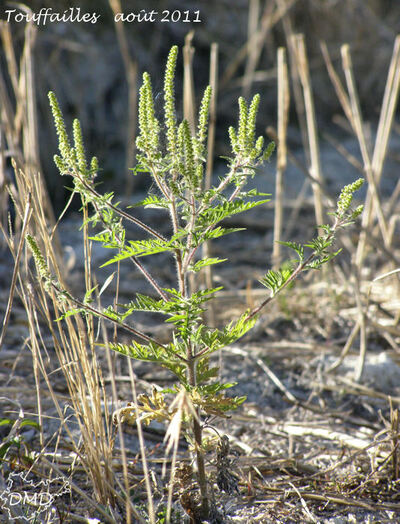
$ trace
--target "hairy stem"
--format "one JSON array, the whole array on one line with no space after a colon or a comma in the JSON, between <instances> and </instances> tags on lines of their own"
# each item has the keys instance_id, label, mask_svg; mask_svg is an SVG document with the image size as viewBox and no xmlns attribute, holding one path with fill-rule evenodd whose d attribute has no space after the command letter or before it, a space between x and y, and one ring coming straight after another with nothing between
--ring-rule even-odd
<instances>
[{"instance_id":1,"label":"hairy stem","mask_svg":"<svg viewBox=\"0 0 400 524\"><path fill-rule=\"evenodd\" d=\"M107 206L120 216L131 222L160 240L165 241L167 240L164 237L156 231L138 219L127 213L115 206L110 202L105 202ZM69 173L71 176L76 177L85 188L98 199L102 199L102 195L101 195L82 177L76 173Z\"/></svg>"},{"instance_id":2,"label":"hairy stem","mask_svg":"<svg viewBox=\"0 0 400 524\"><path fill-rule=\"evenodd\" d=\"M161 288L150 273L147 270L139 261L136 256L131 256L130 259L143 275L146 279L154 288L164 301L168 301L169 298L165 292ZM104 226L111 234L113 233L111 229L104 221L101 213L96 203L94 202L92 203ZM122 245L122 242L117 235L115 237L118 243Z\"/></svg>"},{"instance_id":3,"label":"hairy stem","mask_svg":"<svg viewBox=\"0 0 400 524\"><path fill-rule=\"evenodd\" d=\"M192 426L196 451L196 460L198 480L201 498L201 503L202 517L207 520L209 512L208 490L204 456L202 445L202 428L200 420L200 409L197 409L196 416L193 417L193 422ZM192 387L196 387L196 361L193 355L192 348L188 345L187 363L188 377L189 383Z\"/></svg>"},{"instance_id":4,"label":"hairy stem","mask_svg":"<svg viewBox=\"0 0 400 524\"><path fill-rule=\"evenodd\" d=\"M154 344L162 348L167 351L167 347L151 337L142 332L138 330L133 328L124 322L115 318L113 318L91 306L82 302L74 297L68 292L64 289L62 289L56 284L53 281L51 284L57 294L65 296L66 298L80 308L92 314L97 317L102 318L115 324L128 332L133 335L143 340ZM177 353L174 354L178 359L187 364L188 360Z\"/></svg>"},{"instance_id":5,"label":"hairy stem","mask_svg":"<svg viewBox=\"0 0 400 524\"><path fill-rule=\"evenodd\" d=\"M314 250L304 261L300 263L287 280L276 292L277 293L272 294L263 301L248 314L245 321L249 320L255 316L269 303L273 300L278 293L279 293L298 277L301 272L317 257L317 253ZM334 224L332 227L331 232L324 238L328 241L334 238L335 233L337 228L343 224L337 217Z\"/></svg>"}]
</instances>

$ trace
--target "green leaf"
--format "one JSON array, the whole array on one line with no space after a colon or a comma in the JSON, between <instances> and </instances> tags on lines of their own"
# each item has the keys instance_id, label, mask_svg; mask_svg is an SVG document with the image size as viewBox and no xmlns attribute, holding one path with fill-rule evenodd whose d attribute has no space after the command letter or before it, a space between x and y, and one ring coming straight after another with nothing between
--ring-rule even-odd
<instances>
[{"instance_id":1,"label":"green leaf","mask_svg":"<svg viewBox=\"0 0 400 524\"><path fill-rule=\"evenodd\" d=\"M157 300L152 297L138 293L135 300L126 305L120 305L128 310L126 314L124 314L124 318L130 314L135 311L144 311L151 312L168 313L172 309L175 302L171 302L163 300L164 299Z\"/></svg>"},{"instance_id":2,"label":"green leaf","mask_svg":"<svg viewBox=\"0 0 400 524\"><path fill-rule=\"evenodd\" d=\"M262 197L266 196L270 197L271 195L272 194L268 193L261 192L256 189L252 189L246 192L246 196L249 197L262 196ZM265 201L268 202L271 200L269 199Z\"/></svg>"},{"instance_id":3,"label":"green leaf","mask_svg":"<svg viewBox=\"0 0 400 524\"><path fill-rule=\"evenodd\" d=\"M78 308L78 309L69 310L56 319L54 320L57 322L58 322L67 318L71 316L73 316L80 313L84 313L86 311L82 308Z\"/></svg>"},{"instance_id":4,"label":"green leaf","mask_svg":"<svg viewBox=\"0 0 400 524\"><path fill-rule=\"evenodd\" d=\"M196 370L196 382L199 386L203 384L212 378L216 378L218 376L219 368L217 367L209 368L209 361L208 357L203 359L200 359L197 365Z\"/></svg>"},{"instance_id":5,"label":"green leaf","mask_svg":"<svg viewBox=\"0 0 400 524\"><path fill-rule=\"evenodd\" d=\"M174 315L168 318L165 322L168 322L177 324L181 321L183 320L187 320L187 315L186 313L184 314L180 314Z\"/></svg>"},{"instance_id":6,"label":"green leaf","mask_svg":"<svg viewBox=\"0 0 400 524\"><path fill-rule=\"evenodd\" d=\"M339 249L338 251L331 253L326 254L325 256L321 256L315 259L308 264L307 264L306 268L309 269L320 269L322 265L328 262L339 254L342 250L343 249Z\"/></svg>"},{"instance_id":7,"label":"green leaf","mask_svg":"<svg viewBox=\"0 0 400 524\"><path fill-rule=\"evenodd\" d=\"M211 258L207 257L198 261L194 264L189 266L189 270L194 272L196 273L200 271L202 269L207 266L218 264L226 261L228 259Z\"/></svg>"},{"instance_id":8,"label":"green leaf","mask_svg":"<svg viewBox=\"0 0 400 524\"><path fill-rule=\"evenodd\" d=\"M183 231L177 235L174 235L169 241L165 241L158 239L151 239L135 241L129 241L130 247L126 246L115 256L99 267L104 267L130 257L141 257L169 251L173 251L178 248L178 249L184 247L178 243L178 238L183 237Z\"/></svg>"},{"instance_id":9,"label":"green leaf","mask_svg":"<svg viewBox=\"0 0 400 524\"><path fill-rule=\"evenodd\" d=\"M279 270L269 270L259 281L261 284L271 290L273 296L286 284L293 272L293 267L289 264L286 266Z\"/></svg>"},{"instance_id":10,"label":"green leaf","mask_svg":"<svg viewBox=\"0 0 400 524\"><path fill-rule=\"evenodd\" d=\"M223 383L215 382L217 383L196 386L195 389L199 391L204 395L214 395L222 391L224 391L233 387L234 387L238 384L237 382L233 382Z\"/></svg>"},{"instance_id":11,"label":"green leaf","mask_svg":"<svg viewBox=\"0 0 400 524\"><path fill-rule=\"evenodd\" d=\"M198 219L199 223L205 227L218 223L224 219L243 212L247 211L265 203L269 202L269 199L263 199L265 200L254 201L250 201L246 202L242 200L237 200L230 202L225 202L217 206L209 208L205 211L201 213Z\"/></svg>"},{"instance_id":12,"label":"green leaf","mask_svg":"<svg viewBox=\"0 0 400 524\"><path fill-rule=\"evenodd\" d=\"M154 195L150 194L144 199L132 205L128 206L128 208L134 208L141 207L159 209L168 209L169 207L169 202L167 199Z\"/></svg>"},{"instance_id":13,"label":"green leaf","mask_svg":"<svg viewBox=\"0 0 400 524\"><path fill-rule=\"evenodd\" d=\"M89 236L88 238L93 241L102 243L104 248L113 249L119 249L124 244L122 243L116 239L115 235L108 232L103 232L93 236Z\"/></svg>"},{"instance_id":14,"label":"green leaf","mask_svg":"<svg viewBox=\"0 0 400 524\"><path fill-rule=\"evenodd\" d=\"M223 228L219 226L206 232L200 229L193 234L194 246L198 246L208 240L216 239L225 235L245 230L245 228Z\"/></svg>"},{"instance_id":15,"label":"green leaf","mask_svg":"<svg viewBox=\"0 0 400 524\"><path fill-rule=\"evenodd\" d=\"M173 344L171 343L166 346L161 347L153 343L141 344L133 340L131 345L116 343L109 344L110 349L130 358L147 362L153 362L172 371L179 379L181 383L186 384L187 380L185 374L186 367L184 363L176 357L176 353L181 354L183 347L177 344Z\"/></svg>"},{"instance_id":16,"label":"green leaf","mask_svg":"<svg viewBox=\"0 0 400 524\"><path fill-rule=\"evenodd\" d=\"M227 387L231 387L231 384L221 384L217 383L217 384L203 386L199 386L190 389L190 393L191 399L194 405L200 407L207 415L225 416L226 412L233 410L240 406L246 399L246 397L226 397L224 393L220 393L218 392L227 388Z\"/></svg>"},{"instance_id":17,"label":"green leaf","mask_svg":"<svg viewBox=\"0 0 400 524\"><path fill-rule=\"evenodd\" d=\"M321 237L321 236L314 239L309 243L308 244L304 244L305 247L308 247L314 250L317 254L321 254L325 251L331 246L333 242L333 238L329 238Z\"/></svg>"},{"instance_id":18,"label":"green leaf","mask_svg":"<svg viewBox=\"0 0 400 524\"><path fill-rule=\"evenodd\" d=\"M137 294L135 300L127 304L118 304L127 310L124 314L119 315L122 320L136 311L144 311L158 313L166 315L182 315L182 319L187 317L183 315L189 315L190 318L198 316L203 310L199 308L203 303L213 298L213 295L222 289L222 287L202 290L195 293L190 297L183 299L178 291L166 288L163 290L173 296L170 300L157 299L143 294ZM168 319L173 322L178 319ZM112 309L112 313L116 314Z\"/></svg>"},{"instance_id":19,"label":"green leaf","mask_svg":"<svg viewBox=\"0 0 400 524\"><path fill-rule=\"evenodd\" d=\"M149 172L148 169L139 163L133 168L129 168L130 172L131 170L134 176L135 176L139 173L147 173Z\"/></svg>"},{"instance_id":20,"label":"green leaf","mask_svg":"<svg viewBox=\"0 0 400 524\"><path fill-rule=\"evenodd\" d=\"M285 241L278 241L279 244L286 246L292 249L298 254L300 261L303 261L304 257L304 247L300 244L295 242Z\"/></svg>"},{"instance_id":21,"label":"green leaf","mask_svg":"<svg viewBox=\"0 0 400 524\"><path fill-rule=\"evenodd\" d=\"M7 442L6 442L0 446L0 460L4 458L8 450L12 445L15 442L9 441Z\"/></svg>"},{"instance_id":22,"label":"green leaf","mask_svg":"<svg viewBox=\"0 0 400 524\"><path fill-rule=\"evenodd\" d=\"M233 321L226 326L223 330L213 329L209 329L202 325L198 327L192 338L196 343L201 345L210 350L205 353L207 355L231 344L235 342L247 333L251 329L253 328L257 318L256 316L248 319L248 312L245 312L237 321Z\"/></svg>"},{"instance_id":23,"label":"green leaf","mask_svg":"<svg viewBox=\"0 0 400 524\"><path fill-rule=\"evenodd\" d=\"M20 427L28 426L33 427L36 429L40 430L40 425L35 421L28 419L24 419L21 423Z\"/></svg>"},{"instance_id":24,"label":"green leaf","mask_svg":"<svg viewBox=\"0 0 400 524\"><path fill-rule=\"evenodd\" d=\"M95 285L94 287L86 291L84 298L84 304L92 302L91 296L92 294L98 286L99 285Z\"/></svg>"}]
</instances>

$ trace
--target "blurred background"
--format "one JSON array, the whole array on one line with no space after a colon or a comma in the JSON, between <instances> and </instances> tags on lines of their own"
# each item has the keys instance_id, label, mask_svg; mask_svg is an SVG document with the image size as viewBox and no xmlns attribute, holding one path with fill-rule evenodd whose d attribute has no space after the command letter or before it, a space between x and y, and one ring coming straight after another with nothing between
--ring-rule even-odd
<instances>
[{"instance_id":1,"label":"blurred background","mask_svg":"<svg viewBox=\"0 0 400 524\"><path fill-rule=\"evenodd\" d=\"M260 93L262 98L259 120L260 134L268 127L276 127L277 111L277 50L281 45L287 49L290 81L293 92L289 110L288 145L295 152L304 148L305 132L304 107L291 51L293 35L300 33L304 35L319 134L326 132L339 141L350 130L327 70L320 43L325 43L334 67L341 73L340 46L346 42L350 45L354 73L365 124L377 124L395 38L400 25L400 2L396 0L240 0L199 1L99 0L59 0L51 2L52 11L61 13L70 8L101 15L97 23L48 23L44 26L6 21L5 9L16 8L17 12L36 13L50 4L39 0L16 5L2 4L0 56L1 149L0 183L3 188L12 175L9 158L15 157L22 167L42 171L56 212L60 211L68 194L62 187L52 158L58 146L47 99L48 90L53 90L57 96L69 126L75 117L80 118L89 155L98 155L104 189L129 192L146 189L146 180L138 175L135 179L128 170L134 163L137 92L143 71L151 72L156 100L161 113L163 73L166 56L172 44L184 45L186 34L195 31L191 43L193 55L194 101L198 102L210 78L210 51L213 43L218 44L217 57L218 97L216 123L215 158L226 153L227 141L226 128L235 123L238 96ZM115 12L138 13L143 9L147 12L180 11L180 21L161 22L161 15L153 22L114 23ZM177 84L178 97L182 92L182 53L180 53ZM200 23L183 22L184 11L189 11L190 21L199 10Z\"/></svg>"}]
</instances>

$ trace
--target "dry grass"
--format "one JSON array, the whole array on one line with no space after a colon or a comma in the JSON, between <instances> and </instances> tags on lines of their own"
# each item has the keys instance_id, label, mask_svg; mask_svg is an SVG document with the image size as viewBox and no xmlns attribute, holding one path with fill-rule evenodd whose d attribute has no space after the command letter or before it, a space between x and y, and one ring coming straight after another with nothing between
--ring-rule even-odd
<instances>
[{"instance_id":1,"label":"dry grass","mask_svg":"<svg viewBox=\"0 0 400 524\"><path fill-rule=\"evenodd\" d=\"M125 69L128 88L128 123L125 148L126 150L125 173L127 189L127 193L129 196L134 188L134 179L130 170L134 164L136 149L137 106L138 98L137 82L138 72L138 68L137 61L133 58L129 48L129 44L126 32L125 27L122 21L116 21L115 24L118 42L121 52ZM122 12L122 8L120 0L109 0L110 6L114 14Z\"/></svg>"},{"instance_id":2,"label":"dry grass","mask_svg":"<svg viewBox=\"0 0 400 524\"><path fill-rule=\"evenodd\" d=\"M272 256L273 263L275 267L279 268L282 262L281 247L279 241L283 239L282 231L283 229L283 202L284 192L283 179L287 163L287 132L290 98L290 93L288 79L288 71L286 59L286 52L285 48L279 48L277 57L278 67L278 132L277 141L278 145L277 156L277 167L275 181L275 198L274 221L274 242Z\"/></svg>"}]
</instances>

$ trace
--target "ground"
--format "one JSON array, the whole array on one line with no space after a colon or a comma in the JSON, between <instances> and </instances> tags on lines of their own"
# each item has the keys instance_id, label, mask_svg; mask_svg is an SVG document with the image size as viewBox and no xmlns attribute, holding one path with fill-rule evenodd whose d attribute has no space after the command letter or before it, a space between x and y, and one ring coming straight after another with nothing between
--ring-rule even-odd
<instances>
[{"instance_id":1,"label":"ground","mask_svg":"<svg viewBox=\"0 0 400 524\"><path fill-rule=\"evenodd\" d=\"M395 322L396 308L392 289L380 281L370 293L366 320L370 322L367 353L361 380L355 378L360 361L358 334L342 364L338 359L350 336L359 314L354 302L352 285L346 277L346 253L341 262L334 263L323 273L307 276L286 292L261 316L252 332L216 357L223 380L237 383L229 395L247 395L247 400L229 419L207 419L207 436L212 437L227 435L230 443L224 462L233 484L227 493L212 484L212 496L221 522L327 522L398 522L400 517L400 484L398 454L398 418L400 359L396 340L400 336ZM67 384L48 332L41 359L33 358L25 309L16 296L5 342L0 354L0 409L3 417L16 419L20 409L25 419L38 420L38 399L41 407L41 432L28 425L18 431L22 438L21 454L37 458L35 470L53 464L83 491L61 496L54 503L58 513L50 522L78 522L81 517L102 517L83 494L93 500L93 490L78 456L72 450L71 439L80 440L80 430L74 417ZM214 245L212 254L228 257L229 261L214 274L215 283L225 286L216 304L208 313L210 323L216 325L235 318L248 307L258 303L266 294L256 281L265 271L271 252L271 208L267 206L237 219L236 225L247 226L247 233L237 233ZM59 232L64 247L67 281L78 297L82 289L83 260L80 243L79 217L72 215L61 224ZM162 478L165 426L155 423L143 429L155 501L165 503L167 480ZM142 482L143 467L136 427L124 425L124 441L134 502L146 508L146 497ZM153 385L170 387L172 376L148 364L133 362L137 392L151 392ZM132 398L131 381L125 358L118 356L113 362L119 398L123 405ZM143 282L131 267L121 267L120 301L128 300L137 291L144 291ZM0 255L1 273L6 276L1 285L1 308L5 309L13 263L8 250L4 248ZM168 339L168 329L155 318L139 317L136 326L162 339ZM168 283L172 276L166 259L155 257L153 263L160 277ZM97 360L103 371L104 384L112 399L106 354L99 347ZM117 435L113 452L116 476L121 478L121 442ZM207 459L212 478L222 469L213 447ZM312 226L313 217L306 206L298 235ZM96 246L92 254L93 266L98 267L108 254ZM188 461L187 445L181 440L178 457L181 464ZM18 455L15 446L8 449L6 459L13 459L18 472ZM60 424L60 413L55 409L54 396L58 401L69 430ZM184 519L181 506L175 498L174 505L178 521ZM10 426L3 426L1 435L3 443L9 441ZM113 283L102 298L104 304L112 300ZM3 479L10 473L10 463L3 465ZM123 519L123 506L113 515ZM157 224L157 216L149 214L148 218ZM100 281L107 276L102 269L99 273ZM116 409L110 399L108 410ZM362 282L362 296L368 292ZM50 389L44 377L50 377Z\"/></svg>"}]
</instances>

